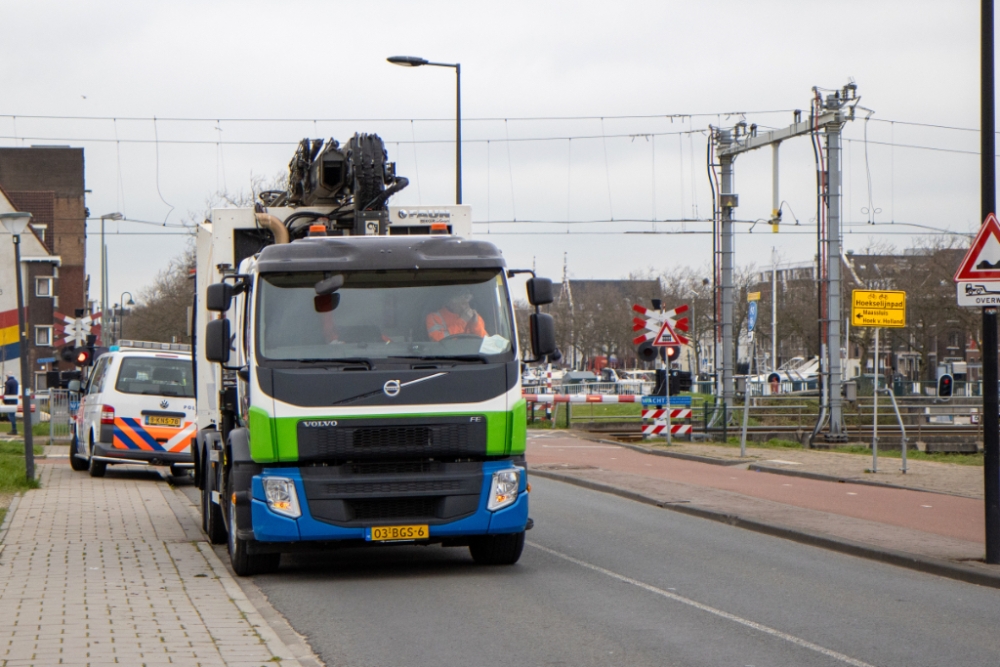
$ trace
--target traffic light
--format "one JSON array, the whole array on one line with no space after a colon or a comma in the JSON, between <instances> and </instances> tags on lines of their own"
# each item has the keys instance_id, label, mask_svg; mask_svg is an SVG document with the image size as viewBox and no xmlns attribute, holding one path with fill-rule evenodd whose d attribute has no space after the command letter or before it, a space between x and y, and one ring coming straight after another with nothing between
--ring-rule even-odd
<instances>
[{"instance_id":1,"label":"traffic light","mask_svg":"<svg viewBox=\"0 0 1000 667\"><path fill-rule=\"evenodd\" d=\"M676 360L679 356L680 350L679 346L675 345L670 345L665 347L666 360L669 364Z\"/></svg>"},{"instance_id":2,"label":"traffic light","mask_svg":"<svg viewBox=\"0 0 1000 667\"><path fill-rule=\"evenodd\" d=\"M60 350L60 358L62 361L75 363L77 355L76 352L76 348L73 344L69 344L64 346Z\"/></svg>"},{"instance_id":3,"label":"traffic light","mask_svg":"<svg viewBox=\"0 0 1000 667\"><path fill-rule=\"evenodd\" d=\"M938 379L937 394L939 398L950 398L953 394L953 376L950 374L943 374Z\"/></svg>"},{"instance_id":4,"label":"traffic light","mask_svg":"<svg viewBox=\"0 0 1000 667\"><path fill-rule=\"evenodd\" d=\"M78 366L90 366L93 362L93 352L92 348L77 348L74 363Z\"/></svg>"},{"instance_id":5,"label":"traffic light","mask_svg":"<svg viewBox=\"0 0 1000 667\"><path fill-rule=\"evenodd\" d=\"M638 346L638 356L642 361L649 362L654 361L658 355L658 351L656 347L654 347L650 341L646 341Z\"/></svg>"}]
</instances>

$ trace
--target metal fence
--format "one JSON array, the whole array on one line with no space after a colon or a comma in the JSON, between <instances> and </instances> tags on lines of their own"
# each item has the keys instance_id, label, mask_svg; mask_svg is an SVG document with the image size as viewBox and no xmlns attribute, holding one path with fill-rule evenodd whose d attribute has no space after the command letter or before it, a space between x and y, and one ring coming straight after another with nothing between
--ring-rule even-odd
<instances>
[{"instance_id":1,"label":"metal fence","mask_svg":"<svg viewBox=\"0 0 1000 667\"><path fill-rule=\"evenodd\" d=\"M40 414L42 424L47 422L49 427L49 437L52 442L69 440L72 435L71 423L74 412L79 403L79 398L78 394L62 389L50 389L47 395L41 394L36 397L37 410Z\"/></svg>"}]
</instances>

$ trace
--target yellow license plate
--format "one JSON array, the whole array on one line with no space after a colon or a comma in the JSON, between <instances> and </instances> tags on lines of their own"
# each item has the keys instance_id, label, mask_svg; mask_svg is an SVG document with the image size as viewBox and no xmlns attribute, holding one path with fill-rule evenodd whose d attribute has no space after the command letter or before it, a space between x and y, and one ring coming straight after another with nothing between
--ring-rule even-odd
<instances>
[{"instance_id":1,"label":"yellow license plate","mask_svg":"<svg viewBox=\"0 0 1000 667\"><path fill-rule=\"evenodd\" d=\"M181 418L177 417L155 416L147 416L146 421L146 425L154 426L181 427Z\"/></svg>"},{"instance_id":2,"label":"yellow license plate","mask_svg":"<svg viewBox=\"0 0 1000 667\"><path fill-rule=\"evenodd\" d=\"M390 526L372 527L370 541L376 541L411 540L429 539L429 529L428 525L404 525L402 526Z\"/></svg>"}]
</instances>

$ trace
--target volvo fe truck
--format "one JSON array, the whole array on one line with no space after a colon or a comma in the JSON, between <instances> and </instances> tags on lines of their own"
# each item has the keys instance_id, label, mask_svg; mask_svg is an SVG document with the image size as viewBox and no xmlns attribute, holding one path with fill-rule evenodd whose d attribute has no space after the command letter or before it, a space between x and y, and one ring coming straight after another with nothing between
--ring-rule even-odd
<instances>
[{"instance_id":1,"label":"volvo fe truck","mask_svg":"<svg viewBox=\"0 0 1000 667\"><path fill-rule=\"evenodd\" d=\"M303 140L291 163L287 190L263 192L255 208L216 209L198 229L194 327L198 431L192 445L204 529L213 543L227 542L233 568L240 576L276 570L283 552L408 544L468 547L476 563L511 564L518 560L529 527L528 486L525 462L526 412L521 392L521 362L556 357L552 318L537 307L552 300L551 280L533 277L527 282L531 341L518 341L508 278L514 274L495 245L472 238L469 207L393 207L387 199L404 186L377 135L361 134L347 142Z\"/></svg>"}]
</instances>

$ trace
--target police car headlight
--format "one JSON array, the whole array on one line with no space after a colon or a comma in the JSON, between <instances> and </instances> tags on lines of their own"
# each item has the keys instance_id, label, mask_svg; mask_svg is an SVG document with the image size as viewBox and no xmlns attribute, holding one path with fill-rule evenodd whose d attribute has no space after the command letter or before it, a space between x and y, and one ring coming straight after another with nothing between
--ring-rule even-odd
<instances>
[{"instance_id":1,"label":"police car headlight","mask_svg":"<svg viewBox=\"0 0 1000 667\"><path fill-rule=\"evenodd\" d=\"M269 508L276 513L292 518L297 518L301 516L301 512L294 483L291 479L278 477L264 477L263 484L266 501Z\"/></svg>"},{"instance_id":2,"label":"police car headlight","mask_svg":"<svg viewBox=\"0 0 1000 667\"><path fill-rule=\"evenodd\" d=\"M520 483L521 469L515 468L513 469L502 470L493 473L489 499L488 504L488 509L492 511L504 508L510 505L516 501L518 496Z\"/></svg>"}]
</instances>

